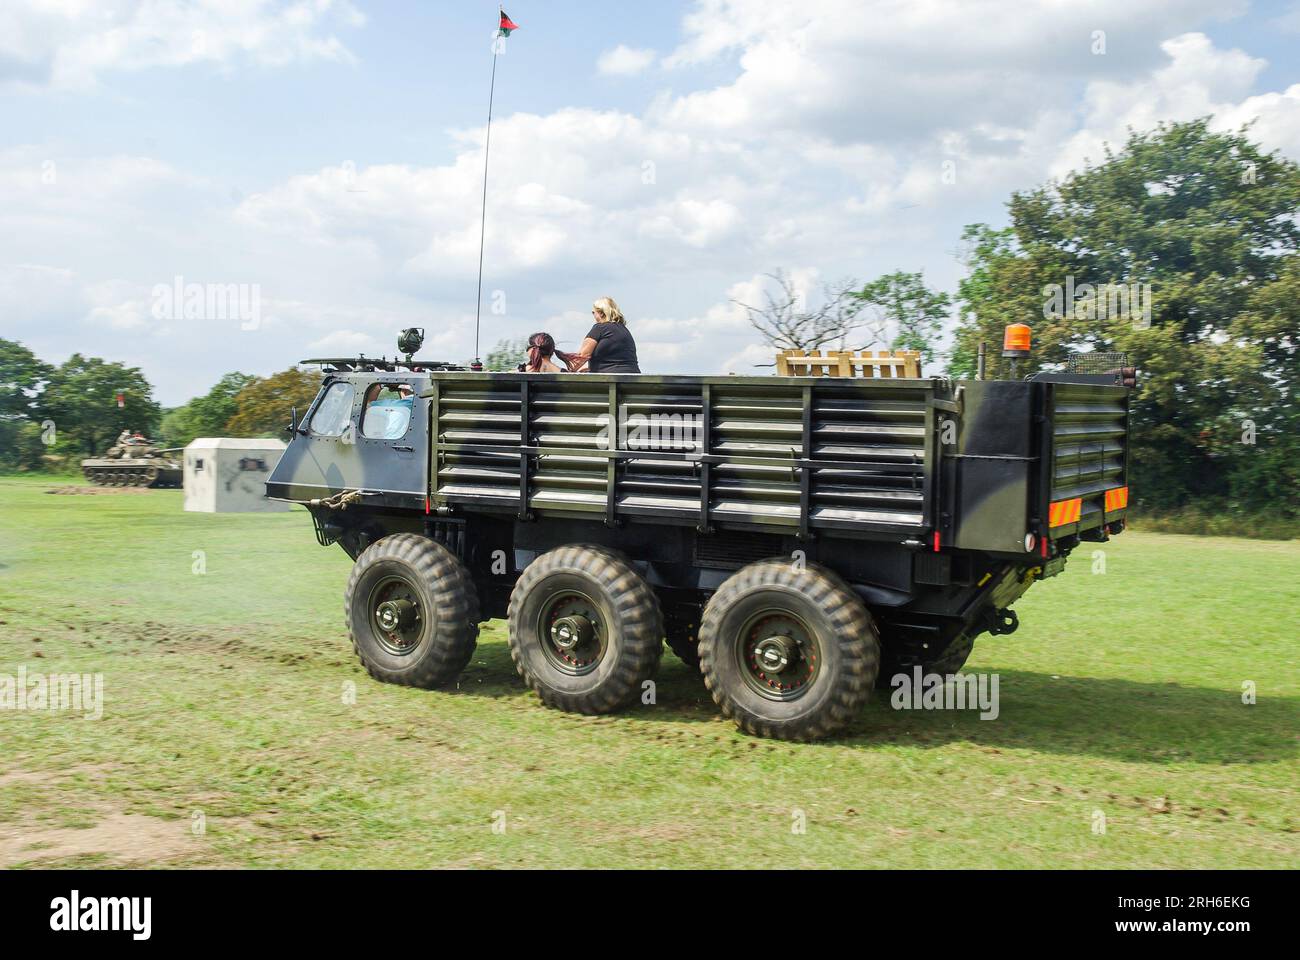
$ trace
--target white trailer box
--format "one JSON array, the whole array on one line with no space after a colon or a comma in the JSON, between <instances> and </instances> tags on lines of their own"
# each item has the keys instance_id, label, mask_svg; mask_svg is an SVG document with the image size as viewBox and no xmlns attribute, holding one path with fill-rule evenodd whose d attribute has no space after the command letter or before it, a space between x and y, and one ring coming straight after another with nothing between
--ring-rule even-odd
<instances>
[{"instance_id":1,"label":"white trailer box","mask_svg":"<svg viewBox=\"0 0 1300 960\"><path fill-rule=\"evenodd\" d=\"M185 447L183 471L184 510L196 512L278 512L290 509L290 504L265 499L265 482L283 454L286 444L277 439L198 438Z\"/></svg>"}]
</instances>

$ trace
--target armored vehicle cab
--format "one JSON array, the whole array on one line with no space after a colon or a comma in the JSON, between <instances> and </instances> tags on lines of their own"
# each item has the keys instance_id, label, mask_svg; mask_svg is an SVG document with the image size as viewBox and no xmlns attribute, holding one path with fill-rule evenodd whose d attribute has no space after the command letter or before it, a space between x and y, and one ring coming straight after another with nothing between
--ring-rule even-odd
<instances>
[{"instance_id":1,"label":"armored vehicle cab","mask_svg":"<svg viewBox=\"0 0 1300 960\"><path fill-rule=\"evenodd\" d=\"M1015 631L1014 601L1037 580L1056 575L1080 541L1102 541L1122 531L1126 519L1129 390L1118 374L1070 373L1011 381L760 376L569 375L473 372L428 363L329 360L318 397L292 428L292 441L267 484L268 496L307 505L321 545L337 543L356 561L345 592L349 630L361 661L376 679L431 688L454 681L474 650L479 622L507 618L512 657L521 676L549 706L586 713L610 712L635 700L657 668L664 642L699 671L721 710L751 733L797 740L829 735L856 717L873 688L901 671L956 672L981 634Z\"/></svg>"}]
</instances>

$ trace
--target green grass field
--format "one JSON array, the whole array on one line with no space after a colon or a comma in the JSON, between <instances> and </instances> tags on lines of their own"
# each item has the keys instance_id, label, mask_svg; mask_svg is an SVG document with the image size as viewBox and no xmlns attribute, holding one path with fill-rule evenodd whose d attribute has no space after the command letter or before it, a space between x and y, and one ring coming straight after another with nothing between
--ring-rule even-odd
<instances>
[{"instance_id":1,"label":"green grass field","mask_svg":"<svg viewBox=\"0 0 1300 960\"><path fill-rule=\"evenodd\" d=\"M599 719L543 709L514 674L501 623L488 624L458 689L430 692L376 684L354 662L343 623L341 594L350 563L340 549L317 547L306 513L228 516L184 514L179 491L52 495L63 481L0 478L0 674L102 673L103 718L45 710L0 710L0 866L129 865L315 867L1287 867L1300 860L1300 670L1300 544L1129 533L1105 545L1105 573L1094 573L1091 549L1078 550L1063 575L1036 587L1017 605L1022 627L1013 637L980 639L968 668L1000 675L1001 715L984 722L974 712L896 712L878 695L846 738L806 746L748 738L719 715L698 678L666 652L655 704ZM1255 683L1257 703L1241 702L1245 681Z\"/></svg>"}]
</instances>

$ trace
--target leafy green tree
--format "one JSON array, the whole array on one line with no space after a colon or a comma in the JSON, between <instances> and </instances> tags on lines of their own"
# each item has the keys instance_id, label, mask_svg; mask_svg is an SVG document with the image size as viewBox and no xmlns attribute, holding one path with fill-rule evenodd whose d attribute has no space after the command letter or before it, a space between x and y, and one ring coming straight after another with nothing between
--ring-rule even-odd
<instances>
[{"instance_id":1,"label":"leafy green tree","mask_svg":"<svg viewBox=\"0 0 1300 960\"><path fill-rule=\"evenodd\" d=\"M932 290L925 285L922 272L895 271L867 284L853 296L864 305L874 309L877 326L890 334L889 345L890 350L919 350L924 362L933 358L935 341L949 315L952 301L947 294Z\"/></svg>"},{"instance_id":2,"label":"leafy green tree","mask_svg":"<svg viewBox=\"0 0 1300 960\"><path fill-rule=\"evenodd\" d=\"M160 407L152 398L152 388L140 369L74 353L66 362L52 371L47 385L38 402L34 419L52 420L57 432L59 448L86 456L103 454L123 429L153 434L160 418ZM124 404L119 407L117 399L120 393Z\"/></svg>"},{"instance_id":3,"label":"leafy green tree","mask_svg":"<svg viewBox=\"0 0 1300 960\"><path fill-rule=\"evenodd\" d=\"M55 468L66 465L69 458L56 453L56 448L48 444L48 438L52 435L37 422L26 420L0 421L0 449L5 451L0 457L0 463L7 467L25 471Z\"/></svg>"},{"instance_id":4,"label":"leafy green tree","mask_svg":"<svg viewBox=\"0 0 1300 960\"><path fill-rule=\"evenodd\" d=\"M251 437L280 435L290 420L294 407L301 418L319 390L321 378L319 373L293 367L264 379L255 379L238 392L233 399L236 411L225 426L224 433L229 435Z\"/></svg>"},{"instance_id":5,"label":"leafy green tree","mask_svg":"<svg viewBox=\"0 0 1300 960\"><path fill-rule=\"evenodd\" d=\"M0 467L8 469L33 469L41 467L48 448L41 441L41 427L34 420L39 399L51 373L49 365L42 362L26 347L17 342L0 339Z\"/></svg>"},{"instance_id":6,"label":"leafy green tree","mask_svg":"<svg viewBox=\"0 0 1300 960\"><path fill-rule=\"evenodd\" d=\"M196 424L201 430L215 434L224 429L226 425L238 411L237 397L244 389L257 381L258 377L237 372L233 372L225 375L203 396L191 401L189 405L193 412Z\"/></svg>"},{"instance_id":7,"label":"leafy green tree","mask_svg":"<svg viewBox=\"0 0 1300 960\"><path fill-rule=\"evenodd\" d=\"M1020 258L1013 228L994 230L983 223L966 226L962 233L963 259L968 274L959 281L957 297L959 324L947 369L952 376L971 378L976 374L979 341L986 342L989 377L1004 376L1007 372L1000 357L1001 333L1006 325L1035 318L1041 310L1041 294L1025 274L1033 267L1027 258Z\"/></svg>"},{"instance_id":8,"label":"leafy green tree","mask_svg":"<svg viewBox=\"0 0 1300 960\"><path fill-rule=\"evenodd\" d=\"M22 418L0 419L0 468L25 471L42 469L56 465L62 460L45 441L47 435L39 423Z\"/></svg>"},{"instance_id":9,"label":"leafy green tree","mask_svg":"<svg viewBox=\"0 0 1300 960\"><path fill-rule=\"evenodd\" d=\"M1300 408L1296 395L1300 377L1300 256L1289 256L1277 279L1254 289L1232 327L1234 335L1252 346L1256 373L1240 384L1241 390L1211 430L1208 444L1212 455L1227 465L1229 493L1233 501L1281 507L1283 512L1296 516L1300 487Z\"/></svg>"},{"instance_id":10,"label":"leafy green tree","mask_svg":"<svg viewBox=\"0 0 1300 960\"><path fill-rule=\"evenodd\" d=\"M990 345L990 375L1004 374L1000 353L1002 327L1013 320L1032 324L1035 338L1033 365L1054 370L1078 350L1124 351L1140 370L1140 388L1134 400L1132 463L1136 496L1155 506L1177 506L1197 498L1234 497L1244 504L1300 511L1300 494L1260 480L1262 473L1283 482L1286 463L1295 464L1295 404L1298 376L1295 300L1300 199L1300 169L1295 162L1263 151L1248 139L1248 131L1215 134L1204 119L1132 134L1122 151L1107 151L1104 162L1038 188L1011 196L1009 231L995 231L979 224L966 230L971 270L959 291L962 315L952 362L953 372L968 373L979 341ZM1084 297L1085 283L1095 291L1127 289L1150 294L1140 309L1114 310L1104 296ZM1248 421L1255 426L1254 443L1245 442ZM1065 304L1064 288L1076 290L1074 301Z\"/></svg>"},{"instance_id":11,"label":"leafy green tree","mask_svg":"<svg viewBox=\"0 0 1300 960\"><path fill-rule=\"evenodd\" d=\"M500 372L513 372L517 370L519 364L525 361L528 347L526 337L517 340L503 339L488 353L484 363L485 370Z\"/></svg>"},{"instance_id":12,"label":"leafy green tree","mask_svg":"<svg viewBox=\"0 0 1300 960\"><path fill-rule=\"evenodd\" d=\"M30 417L37 402L36 398L48 381L53 368L38 359L30 350L18 342L0 339L0 418L21 417Z\"/></svg>"},{"instance_id":13,"label":"leafy green tree","mask_svg":"<svg viewBox=\"0 0 1300 960\"><path fill-rule=\"evenodd\" d=\"M204 434L196 424L190 402L177 407L164 409L161 416L159 431L163 443L168 447L183 447L196 438Z\"/></svg>"},{"instance_id":14,"label":"leafy green tree","mask_svg":"<svg viewBox=\"0 0 1300 960\"><path fill-rule=\"evenodd\" d=\"M234 417L238 409L236 398L241 391L256 381L256 377L237 372L224 375L204 396L198 397L179 407L166 411L162 418L161 432L168 446L185 446L197 437L217 437L225 433L227 423Z\"/></svg>"}]
</instances>

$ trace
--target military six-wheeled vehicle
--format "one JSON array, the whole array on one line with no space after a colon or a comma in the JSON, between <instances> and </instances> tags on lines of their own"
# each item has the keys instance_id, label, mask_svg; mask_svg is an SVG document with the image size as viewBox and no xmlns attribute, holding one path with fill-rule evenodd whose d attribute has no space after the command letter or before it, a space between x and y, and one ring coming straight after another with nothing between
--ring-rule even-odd
<instances>
[{"instance_id":1,"label":"military six-wheeled vehicle","mask_svg":"<svg viewBox=\"0 0 1300 960\"><path fill-rule=\"evenodd\" d=\"M879 379L797 376L570 375L472 372L409 358L405 361L326 360L318 398L291 426L292 441L267 483L267 496L306 505L321 545L339 544L355 561L344 595L354 649L370 675L387 682L430 688L454 682L471 657L482 620L507 618L511 655L521 676L546 705L589 714L611 712L638 699L655 673L665 643L699 672L720 709L750 734L801 740L828 735L856 718L875 685L900 671L957 672L977 636L1015 631L1014 602L1037 580L1056 575L1080 541L1103 541L1125 528L1130 372L1039 374L1020 380Z\"/></svg>"}]
</instances>

